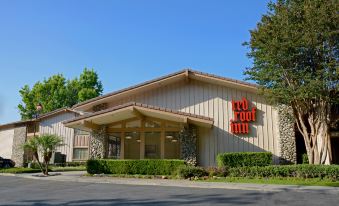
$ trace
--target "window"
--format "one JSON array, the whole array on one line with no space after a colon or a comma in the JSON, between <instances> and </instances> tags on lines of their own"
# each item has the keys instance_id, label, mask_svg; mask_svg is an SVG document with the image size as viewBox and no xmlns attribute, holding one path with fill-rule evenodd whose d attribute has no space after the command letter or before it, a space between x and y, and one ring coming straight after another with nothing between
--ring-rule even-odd
<instances>
[{"instance_id":1,"label":"window","mask_svg":"<svg viewBox=\"0 0 339 206\"><path fill-rule=\"evenodd\" d=\"M145 123L145 127L148 128L160 128L161 124L160 122L156 121L146 121Z\"/></svg>"},{"instance_id":2,"label":"window","mask_svg":"<svg viewBox=\"0 0 339 206\"><path fill-rule=\"evenodd\" d=\"M165 159L180 159L180 146L179 133L177 132L166 132L165 135L165 151L164 155Z\"/></svg>"},{"instance_id":3,"label":"window","mask_svg":"<svg viewBox=\"0 0 339 206\"><path fill-rule=\"evenodd\" d=\"M134 120L136 121L127 122L126 124L126 128L139 128L141 125L141 121L139 120Z\"/></svg>"},{"instance_id":4,"label":"window","mask_svg":"<svg viewBox=\"0 0 339 206\"><path fill-rule=\"evenodd\" d=\"M121 133L113 133L109 135L108 140L108 152L107 157L113 159L119 159L120 157L120 143Z\"/></svg>"},{"instance_id":5,"label":"window","mask_svg":"<svg viewBox=\"0 0 339 206\"><path fill-rule=\"evenodd\" d=\"M75 129L75 135L89 135L89 132L78 129Z\"/></svg>"},{"instance_id":6,"label":"window","mask_svg":"<svg viewBox=\"0 0 339 206\"><path fill-rule=\"evenodd\" d=\"M88 148L74 148L73 151L73 159L76 160L87 160L88 158Z\"/></svg>"},{"instance_id":7,"label":"window","mask_svg":"<svg viewBox=\"0 0 339 206\"><path fill-rule=\"evenodd\" d=\"M125 133L124 144L124 154L125 154L124 158L127 159L140 159L140 133L138 132L127 132Z\"/></svg>"},{"instance_id":8,"label":"window","mask_svg":"<svg viewBox=\"0 0 339 206\"><path fill-rule=\"evenodd\" d=\"M145 132L145 158L148 159L160 159L161 155L161 150L160 141L161 143L160 137L161 133L159 132Z\"/></svg>"}]
</instances>

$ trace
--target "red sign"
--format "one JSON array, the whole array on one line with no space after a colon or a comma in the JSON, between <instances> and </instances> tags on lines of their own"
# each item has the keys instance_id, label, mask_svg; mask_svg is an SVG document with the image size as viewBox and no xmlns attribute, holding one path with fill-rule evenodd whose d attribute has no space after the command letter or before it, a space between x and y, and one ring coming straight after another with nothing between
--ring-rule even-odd
<instances>
[{"instance_id":1,"label":"red sign","mask_svg":"<svg viewBox=\"0 0 339 206\"><path fill-rule=\"evenodd\" d=\"M230 120L230 122L231 132L235 134L248 134L249 132L249 122L254 122L256 119L256 107L251 107L253 108L249 109L249 104L246 98L244 96L241 101L236 101L232 100L232 109L234 116L234 118Z\"/></svg>"}]
</instances>

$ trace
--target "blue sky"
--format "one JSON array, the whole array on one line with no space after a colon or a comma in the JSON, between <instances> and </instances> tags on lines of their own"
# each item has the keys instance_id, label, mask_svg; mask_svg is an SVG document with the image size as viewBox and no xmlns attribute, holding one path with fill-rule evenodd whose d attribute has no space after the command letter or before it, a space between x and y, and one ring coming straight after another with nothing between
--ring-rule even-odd
<instances>
[{"instance_id":1,"label":"blue sky","mask_svg":"<svg viewBox=\"0 0 339 206\"><path fill-rule=\"evenodd\" d=\"M97 71L104 86L104 93L119 89L186 68L190 68L201 71L237 79L243 79L243 69L251 65L251 61L246 57L247 47L241 46L243 42L250 39L249 30L254 28L261 17L266 11L268 1L256 1L250 0L238 1L214 0L210 1L184 0L135 0L87 1L83 0L61 1L24 1L2 0L0 6L0 124L21 119L17 107L20 102L19 89L26 84L31 86L36 82L54 74L61 73L67 78L73 78L79 75L84 67L93 68Z\"/></svg>"}]
</instances>

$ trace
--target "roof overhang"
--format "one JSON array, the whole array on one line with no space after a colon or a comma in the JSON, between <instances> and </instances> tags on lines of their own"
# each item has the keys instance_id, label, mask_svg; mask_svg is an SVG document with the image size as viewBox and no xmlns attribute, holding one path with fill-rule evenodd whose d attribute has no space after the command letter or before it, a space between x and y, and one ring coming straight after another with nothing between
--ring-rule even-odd
<instances>
[{"instance_id":1,"label":"roof overhang","mask_svg":"<svg viewBox=\"0 0 339 206\"><path fill-rule=\"evenodd\" d=\"M136 103L129 103L127 104L105 110L98 112L85 115L63 122L66 127L74 128L86 131L98 130L101 125L106 125L125 120L135 118L139 118L148 117L186 124L193 124L202 127L212 128L213 124L213 119L205 117L182 112L178 111L171 110L163 108L155 107L148 105Z\"/></svg>"},{"instance_id":2,"label":"roof overhang","mask_svg":"<svg viewBox=\"0 0 339 206\"><path fill-rule=\"evenodd\" d=\"M91 109L95 105L108 102L113 100L122 98L133 95L156 88L163 86L170 85L177 82L182 81L187 81L187 82L191 79L208 83L226 86L232 88L255 93L258 91L258 86L254 84L242 81L210 74L192 70L186 69L181 71L161 77L133 86L120 90L113 92L94 98L88 100L77 104L72 108L80 111L87 111Z\"/></svg>"}]
</instances>

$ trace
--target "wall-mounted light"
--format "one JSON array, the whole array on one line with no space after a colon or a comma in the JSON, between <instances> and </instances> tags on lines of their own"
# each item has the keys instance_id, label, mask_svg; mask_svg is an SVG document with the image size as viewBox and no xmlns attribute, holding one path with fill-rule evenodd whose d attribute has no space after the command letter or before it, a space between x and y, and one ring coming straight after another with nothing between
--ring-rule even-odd
<instances>
[{"instance_id":1,"label":"wall-mounted light","mask_svg":"<svg viewBox=\"0 0 339 206\"><path fill-rule=\"evenodd\" d=\"M168 139L172 139L174 137L170 135L167 135L166 138Z\"/></svg>"},{"instance_id":2,"label":"wall-mounted light","mask_svg":"<svg viewBox=\"0 0 339 206\"><path fill-rule=\"evenodd\" d=\"M172 142L175 143L179 140L176 139L173 139Z\"/></svg>"},{"instance_id":3,"label":"wall-mounted light","mask_svg":"<svg viewBox=\"0 0 339 206\"><path fill-rule=\"evenodd\" d=\"M125 139L129 139L128 140L133 138L130 136L126 136Z\"/></svg>"}]
</instances>

